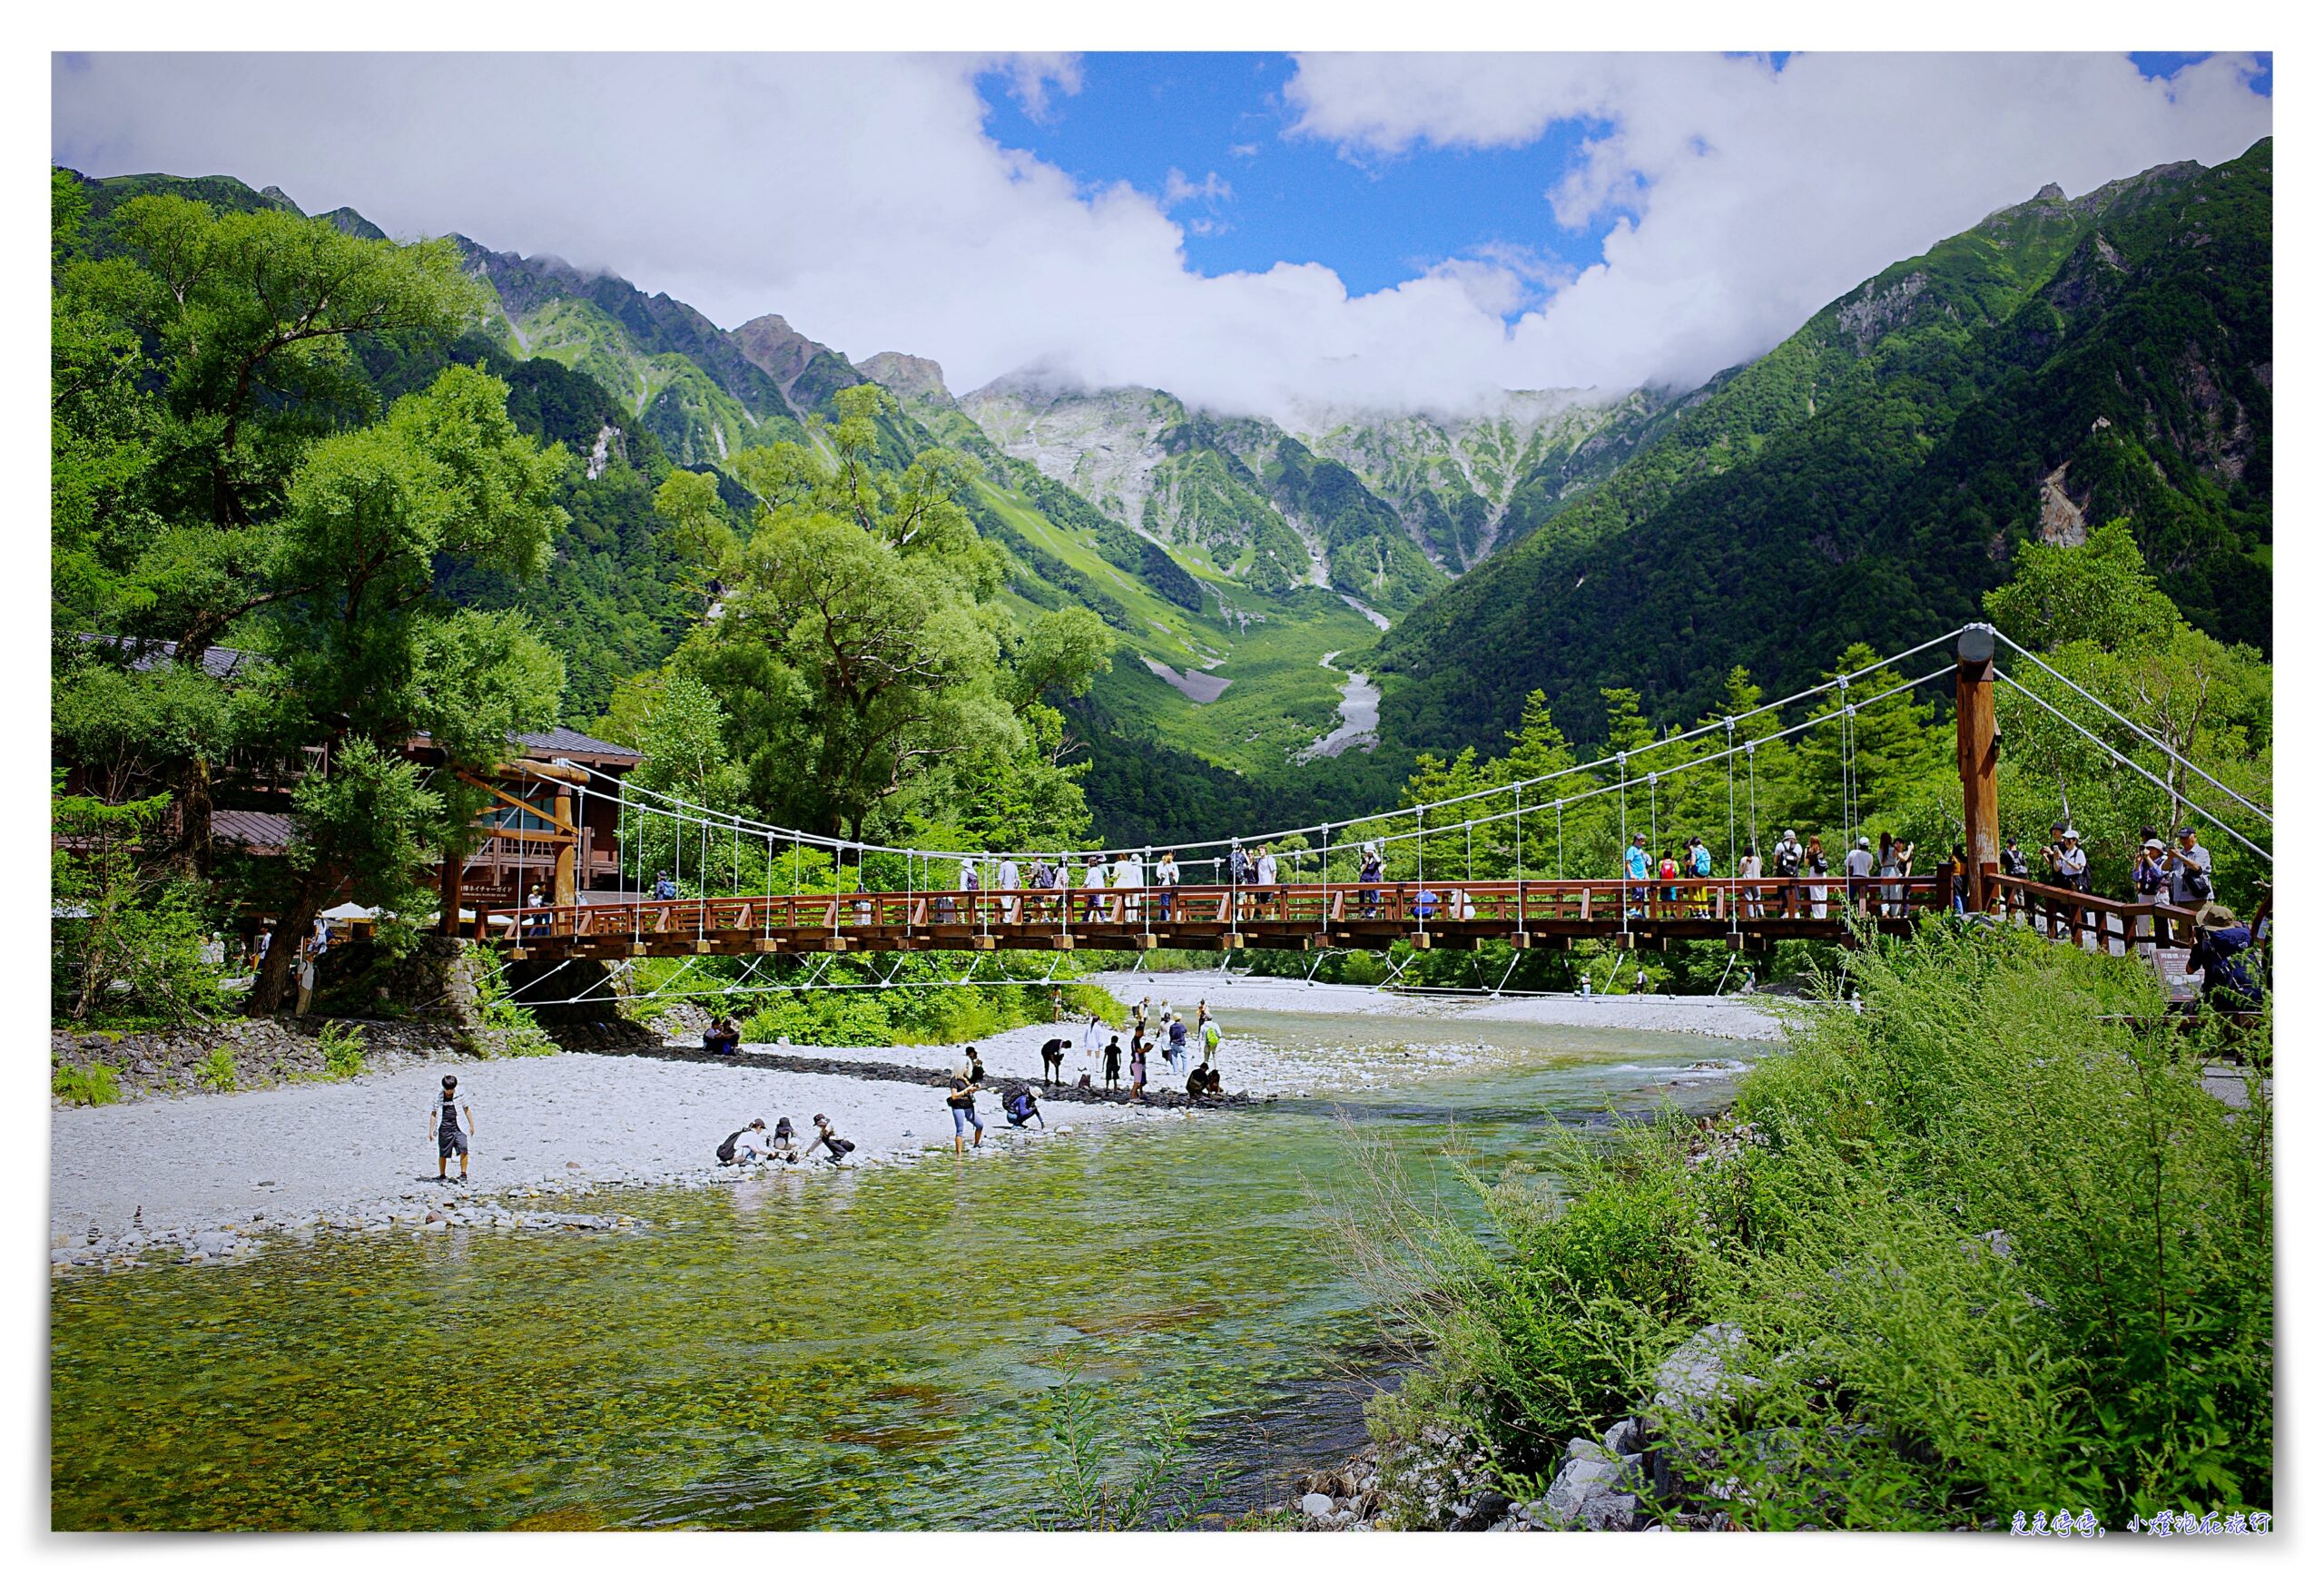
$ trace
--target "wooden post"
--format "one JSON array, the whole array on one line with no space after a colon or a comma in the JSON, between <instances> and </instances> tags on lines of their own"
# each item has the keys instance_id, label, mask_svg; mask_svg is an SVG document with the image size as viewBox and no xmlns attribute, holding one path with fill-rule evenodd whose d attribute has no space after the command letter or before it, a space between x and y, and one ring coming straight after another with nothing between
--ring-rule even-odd
<instances>
[{"instance_id":1,"label":"wooden post","mask_svg":"<svg viewBox=\"0 0 2324 1583\"><path fill-rule=\"evenodd\" d=\"M560 788L555 796L553 809L556 822L574 833L573 840L558 844L556 850L552 904L557 907L570 907L577 901L576 887L576 853L586 832L579 831L574 822L574 796L568 789Z\"/></svg>"},{"instance_id":2,"label":"wooden post","mask_svg":"<svg viewBox=\"0 0 2324 1583\"><path fill-rule=\"evenodd\" d=\"M466 862L466 852L456 846L448 845L441 864L439 884L439 934L458 937L462 877Z\"/></svg>"},{"instance_id":3,"label":"wooden post","mask_svg":"<svg viewBox=\"0 0 2324 1583\"><path fill-rule=\"evenodd\" d=\"M1968 901L1973 911L1984 912L1989 902L1987 875L1999 868L2000 844L1995 784L1998 753L1993 696L1994 639L1990 628L1971 625L1961 633L1957 647L1956 703L1957 757L1963 789L1965 844L1968 863Z\"/></svg>"}]
</instances>

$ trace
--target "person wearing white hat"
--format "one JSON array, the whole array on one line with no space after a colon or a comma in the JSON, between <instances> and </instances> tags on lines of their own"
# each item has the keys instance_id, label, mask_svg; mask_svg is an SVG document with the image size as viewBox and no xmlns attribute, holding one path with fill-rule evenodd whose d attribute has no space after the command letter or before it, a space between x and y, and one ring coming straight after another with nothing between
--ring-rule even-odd
<instances>
[{"instance_id":1,"label":"person wearing white hat","mask_svg":"<svg viewBox=\"0 0 2324 1583\"><path fill-rule=\"evenodd\" d=\"M1377 887L1384 879L1384 868L1376 842L1365 841L1362 848L1358 881L1368 887ZM1379 892L1377 889L1367 889L1359 893L1364 918L1370 919L1378 916Z\"/></svg>"},{"instance_id":2,"label":"person wearing white hat","mask_svg":"<svg viewBox=\"0 0 2324 1583\"><path fill-rule=\"evenodd\" d=\"M2083 850L2078 831L2069 828L2062 833L2055 863L2061 885L2068 889L2085 891L2088 888L2089 860L2087 852Z\"/></svg>"}]
</instances>

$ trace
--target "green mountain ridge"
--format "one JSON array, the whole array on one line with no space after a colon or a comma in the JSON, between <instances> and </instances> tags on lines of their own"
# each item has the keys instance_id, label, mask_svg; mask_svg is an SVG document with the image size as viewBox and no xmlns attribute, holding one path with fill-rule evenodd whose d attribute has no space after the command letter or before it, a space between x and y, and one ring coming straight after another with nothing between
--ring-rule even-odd
<instances>
[{"instance_id":1,"label":"green mountain ridge","mask_svg":"<svg viewBox=\"0 0 2324 1583\"><path fill-rule=\"evenodd\" d=\"M2090 523L2127 515L2153 569L2190 618L2230 641L2270 642L2270 143L2220 166L2164 165L2070 200L2054 187L1880 273L1825 308L1782 344L1649 420L1643 441L1602 486L1557 506L1522 540L1403 616L1379 643L1384 739L1404 750L1489 742L1514 720L1526 690L1541 686L1568 733L1592 741L1601 728L1601 686L1636 686L1660 718L1690 718L1711 704L1727 669L1739 664L1778 692L1812 679L1850 641L1893 648L1974 616L1984 590L2006 579L2014 546L2034 536L2069 541Z\"/></svg>"}]
</instances>

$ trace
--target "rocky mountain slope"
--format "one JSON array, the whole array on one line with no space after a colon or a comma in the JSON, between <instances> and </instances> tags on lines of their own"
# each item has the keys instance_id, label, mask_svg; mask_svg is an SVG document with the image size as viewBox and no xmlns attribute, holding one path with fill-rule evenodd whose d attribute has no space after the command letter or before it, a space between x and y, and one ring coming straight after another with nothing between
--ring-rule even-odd
<instances>
[{"instance_id":1,"label":"rocky mountain slope","mask_svg":"<svg viewBox=\"0 0 2324 1583\"><path fill-rule=\"evenodd\" d=\"M2035 534L2071 538L2087 523L2126 515L2158 575L2190 618L2222 637L2267 646L2271 634L2271 144L2217 167L2167 165L2070 199L2054 186L1885 271L1828 305L1778 347L1661 411L1637 415L1632 455L1596 489L1563 496L1555 467L1519 487L1546 504L1529 536L1403 616L1379 644L1384 735L1401 750L1490 741L1515 721L1526 689L1543 686L1564 729L1587 740L1601 729L1600 686L1637 686L1659 718L1690 717L1709 704L1725 670L1739 663L1779 692L1813 678L1851 640L1895 648L1974 615L1982 591L2008 577L2013 546Z\"/></svg>"}]
</instances>

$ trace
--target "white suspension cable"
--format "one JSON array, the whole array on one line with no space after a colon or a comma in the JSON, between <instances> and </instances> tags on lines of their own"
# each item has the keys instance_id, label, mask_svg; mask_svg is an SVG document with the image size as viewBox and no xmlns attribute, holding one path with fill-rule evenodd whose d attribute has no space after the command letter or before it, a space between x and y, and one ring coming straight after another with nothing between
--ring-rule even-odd
<instances>
[{"instance_id":1,"label":"white suspension cable","mask_svg":"<svg viewBox=\"0 0 2324 1583\"><path fill-rule=\"evenodd\" d=\"M2133 772L2201 816L2272 867L2272 855L2198 803L2170 788L2168 784L2011 676L1996 671L1997 677L2073 729L2081 733L2120 765Z\"/></svg>"},{"instance_id":2,"label":"white suspension cable","mask_svg":"<svg viewBox=\"0 0 2324 1583\"><path fill-rule=\"evenodd\" d=\"M2195 774L2250 811L2272 824L2272 813L2212 777L2195 763L2168 747L2132 720L2055 669L2039 656L1990 625L1984 630L2126 727L2171 761Z\"/></svg>"}]
</instances>

